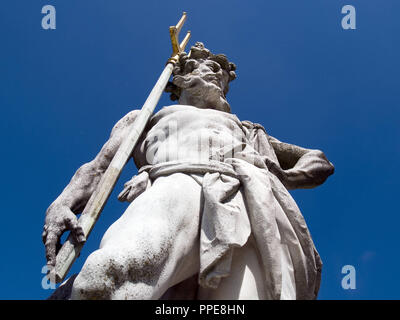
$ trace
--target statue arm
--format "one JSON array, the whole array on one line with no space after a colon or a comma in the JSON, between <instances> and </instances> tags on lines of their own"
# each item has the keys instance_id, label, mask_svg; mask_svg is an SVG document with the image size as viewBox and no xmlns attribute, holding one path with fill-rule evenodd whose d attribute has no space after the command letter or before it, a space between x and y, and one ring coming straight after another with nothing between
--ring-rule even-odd
<instances>
[{"instance_id":1,"label":"statue arm","mask_svg":"<svg viewBox=\"0 0 400 320\"><path fill-rule=\"evenodd\" d=\"M81 213L104 173L108 167L124 137L129 133L129 128L133 123L139 110L134 110L129 113L120 120L114 127L109 138L95 158L91 161L81 166L76 172L69 183L62 192L46 211L46 218L42 237L46 248L46 257L49 265L54 267L57 250L60 246L60 238L65 231L70 230L78 242L85 242L83 230L78 226L76 214Z\"/></svg>"},{"instance_id":2,"label":"statue arm","mask_svg":"<svg viewBox=\"0 0 400 320\"><path fill-rule=\"evenodd\" d=\"M327 178L334 172L334 166L326 157L324 153L320 150L303 148L295 145L282 142L273 137L269 136L269 141L272 146L279 161L279 167L275 162L267 161L267 164L270 170L280 179L287 189L308 188L313 188L324 183Z\"/></svg>"}]
</instances>

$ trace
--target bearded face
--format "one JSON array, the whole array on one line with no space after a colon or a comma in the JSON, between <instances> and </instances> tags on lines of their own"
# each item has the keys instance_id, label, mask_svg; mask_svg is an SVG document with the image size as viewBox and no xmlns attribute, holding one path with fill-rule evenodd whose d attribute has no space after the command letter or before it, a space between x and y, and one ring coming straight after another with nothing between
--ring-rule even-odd
<instances>
[{"instance_id":1,"label":"bearded face","mask_svg":"<svg viewBox=\"0 0 400 320\"><path fill-rule=\"evenodd\" d=\"M197 60L191 59L186 62L184 69L184 75L175 75L173 78L173 83L182 90L195 96L204 95L212 97L225 99L225 95L228 90L229 75L227 71L223 70L217 62L210 60Z\"/></svg>"},{"instance_id":2,"label":"bearded face","mask_svg":"<svg viewBox=\"0 0 400 320\"><path fill-rule=\"evenodd\" d=\"M171 93L171 99L175 100L179 99L180 104L187 104L202 108L211 108L229 112L230 108L226 99L226 95L229 89L229 82L236 78L235 71L236 67L233 63L229 62L225 55L221 54L217 55L212 54L202 43L198 42L191 48L189 55L183 52L180 56L179 62L175 67L173 73L174 74L173 81L167 85L166 91Z\"/></svg>"}]
</instances>

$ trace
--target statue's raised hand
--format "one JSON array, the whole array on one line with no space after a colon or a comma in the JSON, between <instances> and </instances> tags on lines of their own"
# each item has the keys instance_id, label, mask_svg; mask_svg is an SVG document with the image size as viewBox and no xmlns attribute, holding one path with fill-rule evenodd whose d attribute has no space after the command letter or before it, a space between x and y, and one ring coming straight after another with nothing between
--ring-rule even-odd
<instances>
[{"instance_id":1,"label":"statue's raised hand","mask_svg":"<svg viewBox=\"0 0 400 320\"><path fill-rule=\"evenodd\" d=\"M77 242L81 243L86 241L84 233L82 229L78 224L77 216L67 206L61 205L55 205L53 204L47 209L45 222L42 237L46 250L47 265L51 267L55 266L57 253L61 245L60 241L61 237L65 231L69 230Z\"/></svg>"}]
</instances>

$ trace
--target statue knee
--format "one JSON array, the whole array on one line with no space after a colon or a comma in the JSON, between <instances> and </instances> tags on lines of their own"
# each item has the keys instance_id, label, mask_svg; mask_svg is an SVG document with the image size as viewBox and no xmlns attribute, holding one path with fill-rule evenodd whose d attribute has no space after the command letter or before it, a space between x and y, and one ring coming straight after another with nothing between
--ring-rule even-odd
<instances>
[{"instance_id":1,"label":"statue knee","mask_svg":"<svg viewBox=\"0 0 400 320\"><path fill-rule=\"evenodd\" d=\"M145 299L152 296L151 288L155 288L161 272L161 264L159 269L156 259L152 259L143 252L139 251L135 252L131 252L127 256L118 254L115 250L103 248L92 253L86 261L81 271L74 282L71 294L71 299L97 300L98 299L113 299L116 295L118 291L126 291L125 288L129 288L129 296L135 296L139 298L144 294L147 296L141 298ZM148 290L143 290L144 285Z\"/></svg>"},{"instance_id":2,"label":"statue knee","mask_svg":"<svg viewBox=\"0 0 400 320\"><path fill-rule=\"evenodd\" d=\"M108 258L103 250L97 250L88 257L81 271L76 278L73 285L71 295L71 299L87 300L110 299L114 286L113 279L107 276L107 262Z\"/></svg>"}]
</instances>

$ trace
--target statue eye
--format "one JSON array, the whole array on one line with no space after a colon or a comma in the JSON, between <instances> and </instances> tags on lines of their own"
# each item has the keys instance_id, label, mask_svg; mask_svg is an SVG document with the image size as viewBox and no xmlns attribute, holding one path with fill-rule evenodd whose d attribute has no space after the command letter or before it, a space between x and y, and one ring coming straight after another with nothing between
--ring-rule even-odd
<instances>
[{"instance_id":1,"label":"statue eye","mask_svg":"<svg viewBox=\"0 0 400 320\"><path fill-rule=\"evenodd\" d=\"M211 61L213 62L211 62L208 64L206 65L209 66L212 71L216 73L220 71L221 68L219 64L215 62Z\"/></svg>"},{"instance_id":2,"label":"statue eye","mask_svg":"<svg viewBox=\"0 0 400 320\"><path fill-rule=\"evenodd\" d=\"M190 60L186 62L185 67L185 73L190 73L195 69L198 67L198 62L195 60Z\"/></svg>"}]
</instances>

